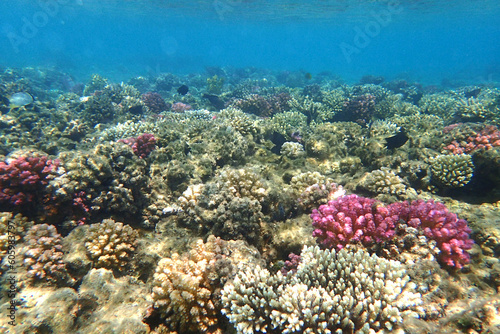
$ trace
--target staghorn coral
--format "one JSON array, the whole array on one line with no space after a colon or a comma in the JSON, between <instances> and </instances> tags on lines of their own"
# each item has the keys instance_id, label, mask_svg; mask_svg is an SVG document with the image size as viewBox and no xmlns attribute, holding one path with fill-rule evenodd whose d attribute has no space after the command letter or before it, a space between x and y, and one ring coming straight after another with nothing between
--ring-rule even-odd
<instances>
[{"instance_id":1,"label":"staghorn coral","mask_svg":"<svg viewBox=\"0 0 500 334\"><path fill-rule=\"evenodd\" d=\"M474 166L471 155L466 154L455 154L451 155L440 155L435 157L430 160L430 166L432 178L431 180L437 185L444 188L456 188L466 186L471 180L474 173Z\"/></svg>"},{"instance_id":2,"label":"staghorn coral","mask_svg":"<svg viewBox=\"0 0 500 334\"><path fill-rule=\"evenodd\" d=\"M234 325L238 334L267 333L348 333L373 333L380 330L390 331L399 327L406 316L417 316L415 310L422 301L420 295L414 292L414 284L408 284L409 278L400 262L383 259L362 250L321 250L317 247L304 247L301 254L301 261L296 271L291 271L284 277L280 271L272 276L268 270L254 267L243 266L233 281L226 284L222 292L223 311Z\"/></svg>"},{"instance_id":3,"label":"staghorn coral","mask_svg":"<svg viewBox=\"0 0 500 334\"><path fill-rule=\"evenodd\" d=\"M104 219L101 224L93 224L89 227L85 242L85 246L89 255L93 260L97 267L115 268L122 269L126 266L137 245L138 232L129 226L120 222L116 222L112 219Z\"/></svg>"},{"instance_id":4,"label":"staghorn coral","mask_svg":"<svg viewBox=\"0 0 500 334\"><path fill-rule=\"evenodd\" d=\"M24 239L27 245L23 252L23 264L27 269L27 273L28 277L35 281L43 280L53 284L69 282L70 284L73 280L67 273L66 265L63 261L62 242L61 236L57 232L56 228L53 225L42 224L35 225L28 230Z\"/></svg>"}]
</instances>

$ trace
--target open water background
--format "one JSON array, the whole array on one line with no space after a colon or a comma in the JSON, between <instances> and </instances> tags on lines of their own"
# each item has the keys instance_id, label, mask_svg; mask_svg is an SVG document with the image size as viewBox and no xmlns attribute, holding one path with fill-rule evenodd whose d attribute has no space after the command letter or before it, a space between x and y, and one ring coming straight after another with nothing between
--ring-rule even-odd
<instances>
[{"instance_id":1,"label":"open water background","mask_svg":"<svg viewBox=\"0 0 500 334\"><path fill-rule=\"evenodd\" d=\"M51 66L70 73L83 81L95 72L115 80L126 80L132 76L170 72L178 74L202 72L208 67L255 67L284 71L304 70L313 74L328 71L350 82L357 82L361 76L368 74L384 76L388 79L401 78L429 84L438 84L444 81L471 84L481 84L500 81L500 0L380 1L301 1L225 0L198 1L122 0L17 0L0 2L0 67Z\"/></svg>"}]
</instances>

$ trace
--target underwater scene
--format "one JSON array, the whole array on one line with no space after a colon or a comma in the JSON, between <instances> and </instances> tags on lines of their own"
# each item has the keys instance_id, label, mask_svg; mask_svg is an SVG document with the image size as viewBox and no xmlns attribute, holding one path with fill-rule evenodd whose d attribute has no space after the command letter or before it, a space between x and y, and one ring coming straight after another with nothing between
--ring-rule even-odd
<instances>
[{"instance_id":1,"label":"underwater scene","mask_svg":"<svg viewBox=\"0 0 500 334\"><path fill-rule=\"evenodd\" d=\"M500 334L500 12L499 0L313 0L309 1L219 0L19 0L0 2L0 333L29 334L116 334L393 333L397 334L466 333Z\"/></svg>"}]
</instances>

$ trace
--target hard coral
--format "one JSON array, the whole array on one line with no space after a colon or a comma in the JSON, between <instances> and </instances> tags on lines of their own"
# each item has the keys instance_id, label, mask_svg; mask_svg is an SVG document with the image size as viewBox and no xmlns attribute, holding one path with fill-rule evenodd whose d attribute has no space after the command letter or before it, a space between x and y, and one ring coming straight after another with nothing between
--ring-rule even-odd
<instances>
[{"instance_id":1,"label":"hard coral","mask_svg":"<svg viewBox=\"0 0 500 334\"><path fill-rule=\"evenodd\" d=\"M218 321L217 316L219 312L216 308L216 299L214 293L215 288L214 284L218 281L217 277L221 275L217 268L221 267L216 263L221 261L220 253L226 242L211 236L205 244L199 239L189 253L182 255L176 253L170 258L165 258L159 261L153 281L152 297L154 301L154 306L166 320L166 324L171 330L175 330L181 333L189 332L206 333L221 333L217 326Z\"/></svg>"},{"instance_id":2,"label":"hard coral","mask_svg":"<svg viewBox=\"0 0 500 334\"><path fill-rule=\"evenodd\" d=\"M460 268L465 264L469 262L470 257L466 250L471 249L473 242L469 237L471 230L464 219L458 219L455 213L450 213L443 203L435 203L432 199L426 202L422 200L412 201L409 207L407 218L403 215L401 217L407 221L409 226L423 230L424 235L430 239L435 240L440 251L439 259L447 265L453 267Z\"/></svg>"},{"instance_id":3,"label":"hard coral","mask_svg":"<svg viewBox=\"0 0 500 334\"><path fill-rule=\"evenodd\" d=\"M242 266L233 282L226 284L222 292L223 311L234 325L238 334L267 333L362 333L388 332L401 326L405 316L417 316L418 306L422 302L420 294L413 292L413 284L408 284L409 278L400 262L383 259L362 250L354 251L349 249L335 250L321 250L317 247L304 247L301 256L301 261L296 271L290 271L285 277L279 272L273 275L267 270L259 267Z\"/></svg>"},{"instance_id":4,"label":"hard coral","mask_svg":"<svg viewBox=\"0 0 500 334\"><path fill-rule=\"evenodd\" d=\"M472 247L473 241L468 237L471 231L465 220L457 218L455 214L449 212L443 203L436 203L432 200L427 201L419 200L411 202L398 202L385 206L372 199L349 195L330 202L326 205L321 205L318 210L313 210L311 216L314 229L313 234L323 246L339 249L351 243L360 243L366 246L392 239L395 235L397 224L401 220L420 231L429 239L436 241L437 245L441 252L438 258L445 264L459 269L471 259L466 251Z\"/></svg>"},{"instance_id":5,"label":"hard coral","mask_svg":"<svg viewBox=\"0 0 500 334\"><path fill-rule=\"evenodd\" d=\"M71 280L66 270L66 266L63 261L62 242L61 236L57 232L56 228L53 225L42 224L35 225L29 229L25 238L27 245L27 249L24 253L24 265L28 270L28 276L34 280L45 280L51 283L56 283Z\"/></svg>"},{"instance_id":6,"label":"hard coral","mask_svg":"<svg viewBox=\"0 0 500 334\"><path fill-rule=\"evenodd\" d=\"M21 206L36 200L40 193L48 183L52 175L57 169L59 165L59 160L51 160L46 156L21 156L15 159L0 162L0 203L16 206Z\"/></svg>"},{"instance_id":7,"label":"hard coral","mask_svg":"<svg viewBox=\"0 0 500 334\"><path fill-rule=\"evenodd\" d=\"M135 155L142 159L147 158L150 154L156 147L156 139L153 134L145 133L134 138L122 139L118 142L123 142L131 147Z\"/></svg>"},{"instance_id":8,"label":"hard coral","mask_svg":"<svg viewBox=\"0 0 500 334\"><path fill-rule=\"evenodd\" d=\"M358 242L367 245L391 239L395 234L396 225L399 219L398 213L389 206L385 207L379 204L375 200L354 195L349 195L329 202L325 205L321 205L318 210L313 210L311 216L315 229L312 234L323 245L329 248L341 249L349 243Z\"/></svg>"},{"instance_id":9,"label":"hard coral","mask_svg":"<svg viewBox=\"0 0 500 334\"><path fill-rule=\"evenodd\" d=\"M111 219L105 219L102 223L91 225L89 229L85 244L88 252L95 263L99 267L113 268L114 267L121 269L126 266L130 257L135 250L137 243L138 232L129 226Z\"/></svg>"},{"instance_id":10,"label":"hard coral","mask_svg":"<svg viewBox=\"0 0 500 334\"><path fill-rule=\"evenodd\" d=\"M146 93L141 95L141 99L152 113L154 114L158 114L168 109L167 105L161 96L161 95L155 92L148 92Z\"/></svg>"}]
</instances>

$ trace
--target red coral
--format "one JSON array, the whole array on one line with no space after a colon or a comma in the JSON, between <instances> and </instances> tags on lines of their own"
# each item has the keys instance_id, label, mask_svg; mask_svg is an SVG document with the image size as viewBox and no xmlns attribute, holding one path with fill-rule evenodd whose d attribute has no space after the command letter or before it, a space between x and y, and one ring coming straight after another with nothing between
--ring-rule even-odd
<instances>
[{"instance_id":1,"label":"red coral","mask_svg":"<svg viewBox=\"0 0 500 334\"><path fill-rule=\"evenodd\" d=\"M153 134L146 133L134 138L134 137L126 139L121 139L117 142L123 142L131 147L135 155L142 159L147 158L152 151L156 148L156 139Z\"/></svg>"},{"instance_id":2,"label":"red coral","mask_svg":"<svg viewBox=\"0 0 500 334\"><path fill-rule=\"evenodd\" d=\"M20 206L34 201L37 196L44 188L47 184L52 173L56 170L59 165L59 160L49 160L46 156L21 156L13 160L6 162L0 162L0 203L5 203L16 206Z\"/></svg>"}]
</instances>

